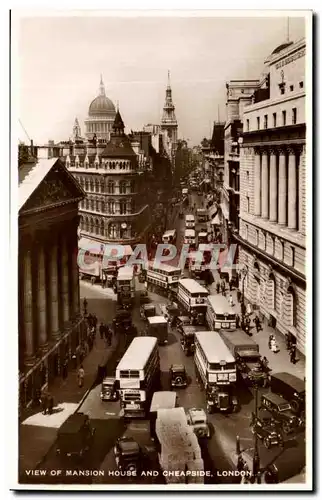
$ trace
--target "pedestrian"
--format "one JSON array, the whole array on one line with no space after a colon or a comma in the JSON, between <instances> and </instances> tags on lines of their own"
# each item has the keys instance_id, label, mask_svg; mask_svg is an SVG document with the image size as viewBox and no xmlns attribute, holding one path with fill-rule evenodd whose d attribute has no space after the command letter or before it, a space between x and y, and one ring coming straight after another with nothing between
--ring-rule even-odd
<instances>
[{"instance_id":1,"label":"pedestrian","mask_svg":"<svg viewBox=\"0 0 322 500\"><path fill-rule=\"evenodd\" d=\"M82 388L84 384L84 380L85 372L83 366L84 365L81 365L78 371L78 376L77 374L78 380L78 385L81 389Z\"/></svg>"},{"instance_id":2,"label":"pedestrian","mask_svg":"<svg viewBox=\"0 0 322 500\"><path fill-rule=\"evenodd\" d=\"M84 313L86 316L87 312L87 305L88 303L86 297L84 297L83 303Z\"/></svg>"},{"instance_id":3,"label":"pedestrian","mask_svg":"<svg viewBox=\"0 0 322 500\"><path fill-rule=\"evenodd\" d=\"M95 283L95 276L92 276L91 279L91 281L92 287Z\"/></svg>"},{"instance_id":4,"label":"pedestrian","mask_svg":"<svg viewBox=\"0 0 322 500\"><path fill-rule=\"evenodd\" d=\"M288 333L287 332L285 336L286 342L287 351L288 350L290 350L292 346L292 344L291 335Z\"/></svg>"},{"instance_id":5,"label":"pedestrian","mask_svg":"<svg viewBox=\"0 0 322 500\"><path fill-rule=\"evenodd\" d=\"M240 290L238 288L237 293L237 299L240 304L241 301L241 295L242 295Z\"/></svg>"},{"instance_id":6,"label":"pedestrian","mask_svg":"<svg viewBox=\"0 0 322 500\"><path fill-rule=\"evenodd\" d=\"M49 394L48 393L47 400L47 406L48 414L52 415L51 414L53 413L54 401L53 396Z\"/></svg>"},{"instance_id":7,"label":"pedestrian","mask_svg":"<svg viewBox=\"0 0 322 500\"><path fill-rule=\"evenodd\" d=\"M248 303L247 306L246 310L248 315L251 315L252 313L252 307L250 303Z\"/></svg>"},{"instance_id":8,"label":"pedestrian","mask_svg":"<svg viewBox=\"0 0 322 500\"><path fill-rule=\"evenodd\" d=\"M236 318L236 328L239 329L240 327L240 317L237 313Z\"/></svg>"},{"instance_id":9,"label":"pedestrian","mask_svg":"<svg viewBox=\"0 0 322 500\"><path fill-rule=\"evenodd\" d=\"M75 351L74 352L71 358L72 364L72 368L75 369L77 368L77 355Z\"/></svg>"},{"instance_id":10,"label":"pedestrian","mask_svg":"<svg viewBox=\"0 0 322 500\"><path fill-rule=\"evenodd\" d=\"M224 280L222 280L221 283L221 288L222 294L224 297L225 293L226 285Z\"/></svg>"},{"instance_id":11,"label":"pedestrian","mask_svg":"<svg viewBox=\"0 0 322 500\"><path fill-rule=\"evenodd\" d=\"M106 287L106 277L105 273L103 273L102 280L102 288L105 289Z\"/></svg>"},{"instance_id":12,"label":"pedestrian","mask_svg":"<svg viewBox=\"0 0 322 500\"><path fill-rule=\"evenodd\" d=\"M46 415L47 412L48 402L47 394L45 393L43 393L41 398L42 410L43 415Z\"/></svg>"},{"instance_id":13,"label":"pedestrian","mask_svg":"<svg viewBox=\"0 0 322 500\"><path fill-rule=\"evenodd\" d=\"M268 358L267 360L266 356L263 356L261 360L261 364L262 364L264 370L267 370L268 366Z\"/></svg>"},{"instance_id":14,"label":"pedestrian","mask_svg":"<svg viewBox=\"0 0 322 500\"><path fill-rule=\"evenodd\" d=\"M244 303L241 303L241 311L243 318L245 315L246 311L246 307Z\"/></svg>"},{"instance_id":15,"label":"pedestrian","mask_svg":"<svg viewBox=\"0 0 322 500\"><path fill-rule=\"evenodd\" d=\"M293 364L297 363L296 362L296 348L295 344L292 344L291 348L290 349L290 362Z\"/></svg>"},{"instance_id":16,"label":"pedestrian","mask_svg":"<svg viewBox=\"0 0 322 500\"><path fill-rule=\"evenodd\" d=\"M103 323L104 322L101 322L99 328L100 338L103 339L104 337L105 327Z\"/></svg>"},{"instance_id":17,"label":"pedestrian","mask_svg":"<svg viewBox=\"0 0 322 500\"><path fill-rule=\"evenodd\" d=\"M220 284L218 281L216 284L216 291L218 295L220 292Z\"/></svg>"},{"instance_id":18,"label":"pedestrian","mask_svg":"<svg viewBox=\"0 0 322 500\"><path fill-rule=\"evenodd\" d=\"M234 305L232 294L230 294L229 297L229 303L230 307L233 307Z\"/></svg>"},{"instance_id":19,"label":"pedestrian","mask_svg":"<svg viewBox=\"0 0 322 500\"><path fill-rule=\"evenodd\" d=\"M258 333L261 329L262 331L262 328L260 320L258 316L256 315L254 319L254 322L256 326L256 330Z\"/></svg>"},{"instance_id":20,"label":"pedestrian","mask_svg":"<svg viewBox=\"0 0 322 500\"><path fill-rule=\"evenodd\" d=\"M68 375L68 362L66 358L64 362L63 361L62 370L62 376L65 381Z\"/></svg>"},{"instance_id":21,"label":"pedestrian","mask_svg":"<svg viewBox=\"0 0 322 500\"><path fill-rule=\"evenodd\" d=\"M229 288L231 292L233 287L233 282L231 278L229 281Z\"/></svg>"}]
</instances>

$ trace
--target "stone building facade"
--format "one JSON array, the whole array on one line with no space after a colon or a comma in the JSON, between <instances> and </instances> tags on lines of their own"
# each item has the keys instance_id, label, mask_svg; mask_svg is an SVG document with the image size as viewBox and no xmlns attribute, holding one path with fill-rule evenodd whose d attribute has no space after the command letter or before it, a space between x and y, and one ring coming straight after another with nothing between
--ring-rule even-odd
<instances>
[{"instance_id":1,"label":"stone building facade","mask_svg":"<svg viewBox=\"0 0 322 500\"><path fill-rule=\"evenodd\" d=\"M132 245L144 241L146 232L150 223L148 206L142 194L141 178L139 174L138 163L138 157L133 149L129 138L124 132L124 124L118 110L115 118L111 135L110 142L106 143L104 140L90 141L86 144L76 142L73 148L73 154L67 154L65 158L66 166L85 191L87 197L80 203L80 230L81 236L103 244L108 243L115 243L125 245Z\"/></svg>"},{"instance_id":2,"label":"stone building facade","mask_svg":"<svg viewBox=\"0 0 322 500\"><path fill-rule=\"evenodd\" d=\"M244 130L240 161L240 231L234 237L239 244L239 263L245 269L244 282L245 295L271 324L284 334L290 334L301 352L305 353L306 327L306 195L306 129L305 106L305 39L294 43L290 42L278 47L271 55L266 62L269 72L269 99L265 98L244 108L243 125Z\"/></svg>"},{"instance_id":3,"label":"stone building facade","mask_svg":"<svg viewBox=\"0 0 322 500\"><path fill-rule=\"evenodd\" d=\"M79 221L78 214L78 204L84 197L84 193L73 177L58 158L22 163L19 167L19 242L18 265L19 343L19 373L20 407L28 406L42 389L49 388L56 376L60 375L63 362L69 363L73 353L77 353L81 343L87 336L86 326L80 314L79 279L77 261L78 249L77 230Z\"/></svg>"}]
</instances>

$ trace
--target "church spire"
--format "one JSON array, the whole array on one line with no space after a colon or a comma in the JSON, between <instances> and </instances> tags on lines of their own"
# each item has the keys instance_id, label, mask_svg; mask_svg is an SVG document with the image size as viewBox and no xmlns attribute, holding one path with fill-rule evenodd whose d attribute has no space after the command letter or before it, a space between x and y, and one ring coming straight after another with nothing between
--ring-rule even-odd
<instances>
[{"instance_id":1,"label":"church spire","mask_svg":"<svg viewBox=\"0 0 322 500\"><path fill-rule=\"evenodd\" d=\"M102 75L101 73L100 80L100 94L101 96L105 96L106 95L105 92L105 87L103 81Z\"/></svg>"}]
</instances>

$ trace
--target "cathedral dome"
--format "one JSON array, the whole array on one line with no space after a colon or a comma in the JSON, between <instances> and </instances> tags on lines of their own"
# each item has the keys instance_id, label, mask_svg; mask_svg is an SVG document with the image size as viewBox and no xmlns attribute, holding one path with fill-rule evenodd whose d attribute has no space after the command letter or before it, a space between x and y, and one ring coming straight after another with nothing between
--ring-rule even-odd
<instances>
[{"instance_id":1,"label":"cathedral dome","mask_svg":"<svg viewBox=\"0 0 322 500\"><path fill-rule=\"evenodd\" d=\"M115 116L116 109L115 111L115 107L113 103L109 98L104 95L99 95L92 101L89 107L88 115L91 116L95 115L114 114Z\"/></svg>"}]
</instances>

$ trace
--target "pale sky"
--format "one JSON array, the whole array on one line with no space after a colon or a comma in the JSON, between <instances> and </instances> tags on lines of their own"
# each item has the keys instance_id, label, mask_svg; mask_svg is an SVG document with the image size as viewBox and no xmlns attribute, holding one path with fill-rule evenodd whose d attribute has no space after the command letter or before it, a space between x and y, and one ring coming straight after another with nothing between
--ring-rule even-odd
<instances>
[{"instance_id":1,"label":"pale sky","mask_svg":"<svg viewBox=\"0 0 322 500\"><path fill-rule=\"evenodd\" d=\"M189 139L191 146L200 143L203 137L211 137L213 122L218 119L218 105L220 121L225 119L226 82L231 79L258 79L263 70L266 57L280 44L285 42L287 34L287 21L286 17L232 18L208 17L144 18L92 17L43 17L25 18L20 21L19 40L19 118L34 143L46 143L48 139L67 140L71 135L75 116L80 120L82 135L85 131L84 124L90 102L98 95L100 77L102 73L107 95L115 104L119 101L120 111L127 129L140 130L147 123L160 123L167 82L167 70L171 71L171 85L178 123L178 137ZM290 40L295 41L305 36L305 18L298 17L289 19ZM28 141L23 132L19 130L19 139Z\"/></svg>"}]
</instances>

